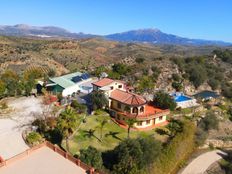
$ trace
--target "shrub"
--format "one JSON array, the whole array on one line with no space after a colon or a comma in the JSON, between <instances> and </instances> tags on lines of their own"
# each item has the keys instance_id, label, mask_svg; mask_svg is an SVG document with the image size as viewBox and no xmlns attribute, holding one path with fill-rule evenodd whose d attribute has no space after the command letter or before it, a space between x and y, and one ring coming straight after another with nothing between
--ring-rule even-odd
<instances>
[{"instance_id":1,"label":"shrub","mask_svg":"<svg viewBox=\"0 0 232 174\"><path fill-rule=\"evenodd\" d=\"M143 63L145 59L143 58L137 58L135 59L136 63Z\"/></svg>"},{"instance_id":2,"label":"shrub","mask_svg":"<svg viewBox=\"0 0 232 174\"><path fill-rule=\"evenodd\" d=\"M95 148L91 146L90 146L86 149L81 149L80 152L80 160L85 163L92 166L97 169L101 169L103 164L101 153L102 152L100 152Z\"/></svg>"},{"instance_id":3,"label":"shrub","mask_svg":"<svg viewBox=\"0 0 232 174\"><path fill-rule=\"evenodd\" d=\"M208 112L204 118L202 119L201 120L199 124L199 128L200 126L203 130L208 131L212 129L218 129L219 121L216 116L213 112Z\"/></svg>"},{"instance_id":4,"label":"shrub","mask_svg":"<svg viewBox=\"0 0 232 174\"><path fill-rule=\"evenodd\" d=\"M127 139L121 142L113 151L107 153L110 154L110 166L111 171L113 168L113 173L122 174L126 173L129 174L136 173L140 173L145 170L149 171L148 169L149 167L155 160L159 155L161 150L161 143L153 138L149 137L145 138L133 139ZM106 163L109 163L108 159L105 159Z\"/></svg>"},{"instance_id":5,"label":"shrub","mask_svg":"<svg viewBox=\"0 0 232 174\"><path fill-rule=\"evenodd\" d=\"M198 128L195 135L196 136L195 141L196 145L199 146L203 145L206 139L207 139L208 133L202 129L200 128Z\"/></svg>"},{"instance_id":6,"label":"shrub","mask_svg":"<svg viewBox=\"0 0 232 174\"><path fill-rule=\"evenodd\" d=\"M30 132L26 137L26 141L27 141L29 145L34 145L38 144L42 142L42 137L39 133L35 132Z\"/></svg>"}]
</instances>

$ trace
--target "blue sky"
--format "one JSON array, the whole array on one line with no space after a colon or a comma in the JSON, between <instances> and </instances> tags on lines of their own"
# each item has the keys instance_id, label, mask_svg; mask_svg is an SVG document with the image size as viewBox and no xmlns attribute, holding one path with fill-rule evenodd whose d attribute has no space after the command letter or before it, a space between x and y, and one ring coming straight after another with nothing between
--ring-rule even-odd
<instances>
[{"instance_id":1,"label":"blue sky","mask_svg":"<svg viewBox=\"0 0 232 174\"><path fill-rule=\"evenodd\" d=\"M185 37L227 41L232 42L232 0L0 0L0 24L5 25L25 24L42 26L47 25L57 26L65 28L73 32L80 32L96 34L107 34L125 31L133 29L148 28L158 28L164 32L174 34Z\"/></svg>"}]
</instances>

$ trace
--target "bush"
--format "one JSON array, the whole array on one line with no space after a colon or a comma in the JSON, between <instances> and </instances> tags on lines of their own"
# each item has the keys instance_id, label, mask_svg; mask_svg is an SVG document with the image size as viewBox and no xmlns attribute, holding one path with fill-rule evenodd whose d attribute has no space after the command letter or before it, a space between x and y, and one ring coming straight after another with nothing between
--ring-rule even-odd
<instances>
[{"instance_id":1,"label":"bush","mask_svg":"<svg viewBox=\"0 0 232 174\"><path fill-rule=\"evenodd\" d=\"M26 140L27 141L29 145L34 145L38 144L42 142L42 137L39 133L35 132L31 132L27 135Z\"/></svg>"},{"instance_id":2,"label":"bush","mask_svg":"<svg viewBox=\"0 0 232 174\"><path fill-rule=\"evenodd\" d=\"M196 145L199 146L203 145L206 139L207 139L208 133L202 129L200 128L198 128L195 135L196 136L195 141Z\"/></svg>"},{"instance_id":3,"label":"bush","mask_svg":"<svg viewBox=\"0 0 232 174\"><path fill-rule=\"evenodd\" d=\"M219 86L220 82L218 80L214 79L210 79L208 82L208 83L212 89L212 90L216 90Z\"/></svg>"},{"instance_id":4,"label":"bush","mask_svg":"<svg viewBox=\"0 0 232 174\"><path fill-rule=\"evenodd\" d=\"M179 82L181 79L181 77L177 74L172 74L172 79L175 81Z\"/></svg>"},{"instance_id":5,"label":"bush","mask_svg":"<svg viewBox=\"0 0 232 174\"><path fill-rule=\"evenodd\" d=\"M135 59L136 63L143 63L145 59L143 58L137 58Z\"/></svg>"},{"instance_id":6,"label":"bush","mask_svg":"<svg viewBox=\"0 0 232 174\"><path fill-rule=\"evenodd\" d=\"M113 150L106 153L105 156L104 161L108 169L113 170L113 173L121 174L128 173L126 174L137 173L141 173L141 171L147 171L148 173L150 165L155 161L155 159L159 156L161 149L161 143L153 138L151 137L146 137L148 138L131 139L127 139L123 141Z\"/></svg>"},{"instance_id":7,"label":"bush","mask_svg":"<svg viewBox=\"0 0 232 174\"><path fill-rule=\"evenodd\" d=\"M199 124L199 127L206 131L208 131L212 129L218 129L219 121L216 116L213 112L208 112L204 118L202 119L201 120Z\"/></svg>"},{"instance_id":8,"label":"bush","mask_svg":"<svg viewBox=\"0 0 232 174\"><path fill-rule=\"evenodd\" d=\"M102 152L100 152L95 148L91 146L90 146L86 149L81 149L80 152L80 160L85 163L97 169L101 169L103 164L101 153Z\"/></svg>"}]
</instances>

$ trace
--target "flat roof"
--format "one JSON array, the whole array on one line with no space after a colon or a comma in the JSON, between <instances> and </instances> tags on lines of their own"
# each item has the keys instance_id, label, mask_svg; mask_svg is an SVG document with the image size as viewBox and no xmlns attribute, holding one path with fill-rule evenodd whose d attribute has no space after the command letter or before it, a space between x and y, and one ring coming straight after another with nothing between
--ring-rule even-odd
<instances>
[{"instance_id":1,"label":"flat roof","mask_svg":"<svg viewBox=\"0 0 232 174\"><path fill-rule=\"evenodd\" d=\"M32 152L28 155L19 160L14 161L6 165L7 166L0 167L0 173L3 174L16 174L14 173L23 174L78 174L86 174L86 171L80 167L69 160L65 158L61 155L55 152L47 146L44 146Z\"/></svg>"}]
</instances>

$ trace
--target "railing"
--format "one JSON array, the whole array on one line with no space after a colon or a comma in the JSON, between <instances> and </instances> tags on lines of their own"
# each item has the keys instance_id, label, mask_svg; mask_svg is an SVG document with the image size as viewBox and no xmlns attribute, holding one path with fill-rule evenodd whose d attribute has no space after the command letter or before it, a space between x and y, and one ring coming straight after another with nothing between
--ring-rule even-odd
<instances>
[{"instance_id":1,"label":"railing","mask_svg":"<svg viewBox=\"0 0 232 174\"><path fill-rule=\"evenodd\" d=\"M90 174L103 174L103 172L98 172L92 167L82 162L81 160L74 157L70 154L67 152L66 152L60 148L56 145L54 145L51 143L47 141L44 142L38 145L31 147L33 148L28 149L25 151L9 159L5 160L3 160L0 156L0 167L6 166L11 163L18 160L23 158L27 156L34 151L40 148L45 146L51 149L55 152L59 154L68 160L80 167L86 171Z\"/></svg>"}]
</instances>

